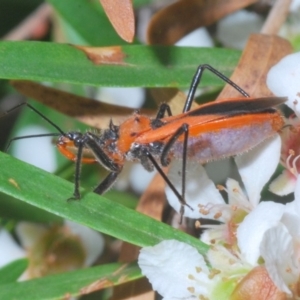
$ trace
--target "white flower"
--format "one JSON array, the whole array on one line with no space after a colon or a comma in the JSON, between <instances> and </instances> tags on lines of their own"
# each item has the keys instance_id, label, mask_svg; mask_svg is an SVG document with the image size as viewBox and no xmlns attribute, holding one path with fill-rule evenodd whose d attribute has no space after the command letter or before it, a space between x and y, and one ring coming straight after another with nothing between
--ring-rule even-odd
<instances>
[{"instance_id":1,"label":"white flower","mask_svg":"<svg viewBox=\"0 0 300 300\"><path fill-rule=\"evenodd\" d=\"M184 216L191 218L198 218L202 215L199 211L199 204L203 206L207 205L212 206L218 206L218 204L224 204L224 200L212 181L208 177L203 166L197 163L190 161L187 162L186 182L186 186L185 199L188 204L192 209L185 207ZM171 165L168 173L168 177L181 195L182 184L181 179L182 178L181 174L182 162L180 161L174 161ZM180 212L181 204L178 199L169 186L166 186L166 195L170 205L176 210L174 211ZM213 218L215 212L208 210L206 216Z\"/></svg>"},{"instance_id":2,"label":"white flower","mask_svg":"<svg viewBox=\"0 0 300 300\"><path fill-rule=\"evenodd\" d=\"M286 169L270 186L271 191L279 195L285 195L294 191L296 182L296 178L299 173L300 167L300 145L299 132L300 124L299 120L300 112L300 52L285 56L278 64L277 64L271 68L267 75L267 87L277 96L287 96L288 100L286 103L295 113L298 118L290 119L287 120L287 124L292 125L284 129L281 135L283 142L283 146L281 156L281 163Z\"/></svg>"},{"instance_id":3,"label":"white flower","mask_svg":"<svg viewBox=\"0 0 300 300\"><path fill-rule=\"evenodd\" d=\"M299 275L299 267L294 260L293 240L287 229L283 224L279 223L278 225L273 227L269 229L264 233L264 237L261 243L260 248L261 255L265 261L266 268L271 278L278 288L282 291L286 293L291 294L291 292L288 285L296 283L298 279ZM273 245L272 247L269 245Z\"/></svg>"},{"instance_id":4,"label":"white flower","mask_svg":"<svg viewBox=\"0 0 300 300\"><path fill-rule=\"evenodd\" d=\"M204 297L211 299L228 299L232 293L238 294L240 290L249 292L248 284L262 282L260 289L264 287L259 274L266 273L265 269L254 269L260 264L259 258L268 250L261 245L267 245L265 233L271 228L278 225L285 211L285 205L269 202L263 202L259 203L261 190L275 170L279 160L281 139L277 136L264 142L253 150L240 156L235 159L246 190L247 197L236 180L228 179L226 183L229 203L226 204L218 191L201 166L195 163L188 166L187 176L186 197L187 203L197 211L199 217L208 217L226 222L224 224L209 226L207 231L202 235L201 239L211 244L205 259L192 247L176 241L165 241L155 246L142 249L139 259L139 263L143 274L147 276L153 287L166 299L188 299L192 296L199 298ZM180 192L181 188L181 164L176 167L172 166L172 181ZM169 191L168 197L172 198L173 205L179 212L180 206L178 199ZM270 288L277 293L282 293L275 286L279 287L274 279L276 286L270 282ZM198 216L195 211L188 212L189 208L185 208L185 214ZM249 283L247 278L240 287L239 283L249 273ZM264 280L271 282L267 273ZM201 267L201 273L194 272ZM268 260L266 255L266 261L271 262L273 256ZM205 261L209 264L210 268L206 266Z\"/></svg>"},{"instance_id":5,"label":"white flower","mask_svg":"<svg viewBox=\"0 0 300 300\"><path fill-rule=\"evenodd\" d=\"M240 10L225 17L218 22L217 33L217 37L220 42L226 47L240 49L244 49L246 43L249 35L255 32L259 32L261 30L263 23L263 19L256 13L244 10Z\"/></svg>"},{"instance_id":6,"label":"white flower","mask_svg":"<svg viewBox=\"0 0 300 300\"><path fill-rule=\"evenodd\" d=\"M293 215L285 212L285 206L269 202L263 202L247 216L238 229L237 234L238 245L245 260L253 266L259 265L259 258L262 257L266 268L270 277L279 290L290 295L298 291L293 291L293 286L296 286L299 279L300 263L300 246L299 241L300 235L298 231L300 224L300 216Z\"/></svg>"},{"instance_id":7,"label":"white flower","mask_svg":"<svg viewBox=\"0 0 300 300\"><path fill-rule=\"evenodd\" d=\"M300 1L298 0L292 0L292 3L290 5L290 11L296 11L300 9Z\"/></svg>"},{"instance_id":8,"label":"white flower","mask_svg":"<svg viewBox=\"0 0 300 300\"><path fill-rule=\"evenodd\" d=\"M174 240L165 240L154 246L142 248L138 259L138 263L143 273L149 280L155 290L166 299L185 299L207 297L211 295L214 285L221 279L217 274L213 276L208 267L202 255L201 256L195 248L187 244Z\"/></svg>"},{"instance_id":9,"label":"white flower","mask_svg":"<svg viewBox=\"0 0 300 300\"><path fill-rule=\"evenodd\" d=\"M288 97L288 101L286 103L290 108L294 110L298 118L300 114L300 52L297 53L291 54L283 58L281 61L271 68L267 75L267 85L270 90L277 96L281 96Z\"/></svg>"},{"instance_id":10,"label":"white flower","mask_svg":"<svg viewBox=\"0 0 300 300\"><path fill-rule=\"evenodd\" d=\"M270 191L278 195L283 196L291 193L295 190L296 182L299 173L300 167L300 136L299 132L300 126L300 121L297 117L293 119L289 119L287 122L290 126L283 129L281 133L282 145L281 155L280 162L285 169L277 178L273 180L269 187Z\"/></svg>"},{"instance_id":11,"label":"white flower","mask_svg":"<svg viewBox=\"0 0 300 300\"><path fill-rule=\"evenodd\" d=\"M198 28L195 30L186 35L178 41L177 41L175 45L177 46L190 47L213 47L214 43L206 28L204 27L200 27L202 28Z\"/></svg>"},{"instance_id":12,"label":"white flower","mask_svg":"<svg viewBox=\"0 0 300 300\"><path fill-rule=\"evenodd\" d=\"M298 176L295 193L295 200L285 205L272 202L263 202L258 205L257 208L248 214L237 230L237 235L238 245L245 260L254 266L259 264L259 258L262 257L266 268L270 277L279 290L293 296L298 296L297 286L300 276L300 180Z\"/></svg>"},{"instance_id":13,"label":"white flower","mask_svg":"<svg viewBox=\"0 0 300 300\"><path fill-rule=\"evenodd\" d=\"M87 266L92 265L103 251L104 245L103 237L98 233L93 230L86 227L70 221L65 221L65 225L56 225L47 227L27 222L20 222L16 228L16 233L21 242L22 247L18 246L11 236L5 230L1 230L0 235L0 267L18 258L27 257L29 261L29 266L22 279L38 277L48 274L57 273L80 268Z\"/></svg>"},{"instance_id":14,"label":"white flower","mask_svg":"<svg viewBox=\"0 0 300 300\"><path fill-rule=\"evenodd\" d=\"M21 139L11 144L11 151L14 157L31 164L39 168L41 168L49 172L54 172L57 168L57 162L56 157L55 148L48 145L52 145L52 137L46 137L42 138L35 138ZM22 136L42 134L49 134L51 131L42 126L32 125L27 126L23 126L17 131L16 136Z\"/></svg>"},{"instance_id":15,"label":"white flower","mask_svg":"<svg viewBox=\"0 0 300 300\"><path fill-rule=\"evenodd\" d=\"M256 207L260 199L260 194L264 186L268 181L274 172L278 164L279 160L281 145L281 140L277 134L274 138L268 139L253 149L236 157L235 160L248 196L245 196L237 183L232 180L227 180L227 190L229 197L229 204L226 203L213 182L209 179L204 169L200 164L190 161L187 163L185 200L192 209L185 207L184 216L192 218L210 218L222 221L228 221L237 208L242 208L248 211ZM168 176L171 181L180 193L182 188L182 179L181 175L182 162L174 161L171 165ZM178 212L180 212L181 205L177 198L171 189L167 185L166 190L167 198L171 206Z\"/></svg>"},{"instance_id":16,"label":"white flower","mask_svg":"<svg viewBox=\"0 0 300 300\"><path fill-rule=\"evenodd\" d=\"M10 233L5 229L0 229L0 268L13 261L18 259L23 258L26 256L25 250L20 247L14 240Z\"/></svg>"},{"instance_id":17,"label":"white flower","mask_svg":"<svg viewBox=\"0 0 300 300\"><path fill-rule=\"evenodd\" d=\"M237 251L230 250L221 245L211 246L204 258L195 248L187 244L174 240L166 240L152 247L146 247L141 249L138 262L143 274L147 277L155 290L166 299L199 299L222 300L228 300L243 277L251 270L252 266L246 262L241 260Z\"/></svg>"},{"instance_id":18,"label":"white flower","mask_svg":"<svg viewBox=\"0 0 300 300\"><path fill-rule=\"evenodd\" d=\"M299 232L300 224L300 177L298 176L295 193L295 200L287 204L278 225L271 228L265 232L263 240L260 247L262 257L264 258L266 266L270 276L279 289L291 295L291 294L299 296L296 285L298 284L300 277L300 230Z\"/></svg>"},{"instance_id":19,"label":"white flower","mask_svg":"<svg viewBox=\"0 0 300 300\"><path fill-rule=\"evenodd\" d=\"M264 235L265 231L272 227L277 225L283 214L285 209L285 205L269 201L265 201L267 202L262 202L252 211L247 215L237 229L237 238L238 246L243 256L246 261L254 266L258 265L258 260L260 256L260 245Z\"/></svg>"}]
</instances>

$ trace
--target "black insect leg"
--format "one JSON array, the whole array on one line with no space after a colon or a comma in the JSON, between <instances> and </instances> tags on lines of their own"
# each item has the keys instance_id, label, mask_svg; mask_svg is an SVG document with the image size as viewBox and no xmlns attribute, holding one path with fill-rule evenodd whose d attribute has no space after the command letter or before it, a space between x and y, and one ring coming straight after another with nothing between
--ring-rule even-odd
<instances>
[{"instance_id":1,"label":"black insect leg","mask_svg":"<svg viewBox=\"0 0 300 300\"><path fill-rule=\"evenodd\" d=\"M161 159L161 163L164 167L165 166L169 165L170 161L169 162L168 156L172 147L181 135L184 134L182 164L182 186L181 197L183 201L182 204L184 203L181 208L181 218L183 217L184 209L184 204L185 205L191 208L190 206L186 204L185 200L186 182L186 171L187 155L187 151L189 132L189 128L188 124L182 124L173 135L171 139L167 142L162 152Z\"/></svg>"},{"instance_id":2,"label":"black insect leg","mask_svg":"<svg viewBox=\"0 0 300 300\"><path fill-rule=\"evenodd\" d=\"M95 193L100 194L100 195L105 193L108 189L109 190L112 185L113 185L121 171L121 170L118 172L113 172L109 173L109 174L94 190Z\"/></svg>"},{"instance_id":3,"label":"black insect leg","mask_svg":"<svg viewBox=\"0 0 300 300\"><path fill-rule=\"evenodd\" d=\"M164 167L165 166L169 165L170 162L168 158L168 153L169 155L170 150L174 144L183 133L184 135L183 147L182 162L182 196L184 199L186 187L186 172L187 152L187 146L188 140L189 128L188 124L183 124L174 134L171 139L167 142L163 150L161 157L161 163Z\"/></svg>"},{"instance_id":4,"label":"black insect leg","mask_svg":"<svg viewBox=\"0 0 300 300\"><path fill-rule=\"evenodd\" d=\"M83 154L84 140L79 140L81 141L77 141L78 150L75 163L75 171L74 188L73 197L70 197L67 201L73 200L77 200L81 198L80 192L79 190L80 184L81 166L82 162L81 162Z\"/></svg>"},{"instance_id":5,"label":"black insect leg","mask_svg":"<svg viewBox=\"0 0 300 300\"><path fill-rule=\"evenodd\" d=\"M167 112L168 116L172 116L172 113L169 105L165 103L162 103L160 106L155 119L160 119L164 117L165 117L165 116Z\"/></svg>"},{"instance_id":6,"label":"black insect leg","mask_svg":"<svg viewBox=\"0 0 300 300\"><path fill-rule=\"evenodd\" d=\"M85 146L91 150L95 156L98 162L102 165L108 170L112 172L116 172L117 173L121 171L122 167L112 159L102 150L101 145L96 141L97 137L92 134L93 133L87 132L84 136L84 140Z\"/></svg>"},{"instance_id":7,"label":"black insect leg","mask_svg":"<svg viewBox=\"0 0 300 300\"><path fill-rule=\"evenodd\" d=\"M145 154L151 162L155 168L162 177L166 183L167 184L178 199L181 204L180 215L181 215L180 222L181 224L182 222L182 220L184 212L184 206L186 206L193 210L193 208L187 204L183 196L184 195L180 195L176 188L159 165L151 154L147 151L145 151Z\"/></svg>"},{"instance_id":8,"label":"black insect leg","mask_svg":"<svg viewBox=\"0 0 300 300\"><path fill-rule=\"evenodd\" d=\"M182 124L182 126L178 128L169 141L165 145L161 155L161 164L164 166L168 166L170 162L169 158L168 160L168 155L170 151L170 150L174 144L182 134L186 135L184 136L183 155L183 160L186 160L187 150L188 133L189 125L185 123L186 124Z\"/></svg>"},{"instance_id":9,"label":"black insect leg","mask_svg":"<svg viewBox=\"0 0 300 300\"><path fill-rule=\"evenodd\" d=\"M158 112L155 118L151 121L151 125L153 129L158 128L164 125L164 123L160 120L165 117L166 114L166 112L168 116L172 116L172 113L169 105L165 103L162 103L159 108Z\"/></svg>"},{"instance_id":10,"label":"black insect leg","mask_svg":"<svg viewBox=\"0 0 300 300\"><path fill-rule=\"evenodd\" d=\"M109 175L94 189L94 192L98 194L102 194L106 192L113 184L116 180L122 169L121 165L115 162L109 157L107 155L101 148L101 147L97 142L94 137L91 133L86 133L85 138L85 146L89 148L92 151L96 158L98 162L100 162L106 169L110 171Z\"/></svg>"},{"instance_id":11,"label":"black insect leg","mask_svg":"<svg viewBox=\"0 0 300 300\"><path fill-rule=\"evenodd\" d=\"M110 188L115 181L123 167L116 163L110 158L107 155L101 148L101 145L95 140L95 136L91 133L87 132L82 136L75 140L74 142L78 149L76 160L75 171L75 186L74 190L73 197L67 200L76 199L80 199L80 193L79 188L80 184L81 164L83 153L83 148L85 147L91 150L95 156L98 162L111 172L94 190L95 193L101 194Z\"/></svg>"},{"instance_id":12,"label":"black insect leg","mask_svg":"<svg viewBox=\"0 0 300 300\"><path fill-rule=\"evenodd\" d=\"M195 74L192 81L186 101L185 105L182 112L186 112L190 110L195 94L197 88L199 84L204 70L206 69L210 71L224 81L229 84L244 96L249 98L249 95L240 87L224 75L211 66L207 64L202 64L204 65L199 65Z\"/></svg>"}]
</instances>

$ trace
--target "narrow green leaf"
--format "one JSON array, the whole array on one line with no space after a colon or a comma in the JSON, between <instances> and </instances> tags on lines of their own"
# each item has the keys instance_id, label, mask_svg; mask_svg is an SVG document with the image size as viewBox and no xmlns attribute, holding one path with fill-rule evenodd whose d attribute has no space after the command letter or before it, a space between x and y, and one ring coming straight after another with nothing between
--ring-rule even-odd
<instances>
[{"instance_id":1,"label":"narrow green leaf","mask_svg":"<svg viewBox=\"0 0 300 300\"><path fill-rule=\"evenodd\" d=\"M26 269L28 265L28 260L26 259L18 259L5 266L0 269L0 285L5 284L12 282L14 282L23 274ZM1 286L0 289L1 291Z\"/></svg>"},{"instance_id":2,"label":"narrow green leaf","mask_svg":"<svg viewBox=\"0 0 300 300\"><path fill-rule=\"evenodd\" d=\"M21 202L14 198L0 192L0 217L6 219L11 219L19 221L25 221L41 223L60 223L64 220L58 216L24 202Z\"/></svg>"},{"instance_id":3,"label":"narrow green leaf","mask_svg":"<svg viewBox=\"0 0 300 300\"><path fill-rule=\"evenodd\" d=\"M3 284L0 288L0 299L10 300L14 299L31 300L43 300L68 299L72 296L76 296L91 292L105 287L107 286L116 285L142 277L139 269L136 264L123 265L119 263L104 265L56 275L48 276L41 278L17 283Z\"/></svg>"},{"instance_id":4,"label":"narrow green leaf","mask_svg":"<svg viewBox=\"0 0 300 300\"><path fill-rule=\"evenodd\" d=\"M210 64L226 75L230 75L238 61L241 52L235 50L212 48L177 47L149 46L123 46L116 50L121 57L117 58L118 63L106 64L94 64L83 51L71 45L40 42L0 42L0 78L7 79L19 79L54 82L65 82L77 84L85 84L97 86L123 86L158 87L188 87L199 64ZM223 83L219 78L206 72L201 83L203 85L222 85Z\"/></svg>"},{"instance_id":5,"label":"narrow green leaf","mask_svg":"<svg viewBox=\"0 0 300 300\"><path fill-rule=\"evenodd\" d=\"M81 201L65 201L72 196L74 186L71 183L37 168L20 161L4 153L0 153L0 165L10 167L0 168L0 192L2 192L30 204L53 213L64 218L72 220L114 237L142 247L155 245L163 240L170 239L176 239L187 243L197 248L200 253L205 253L208 247L197 239L191 236L128 208L124 206L93 193L82 193L82 197Z\"/></svg>"}]
</instances>

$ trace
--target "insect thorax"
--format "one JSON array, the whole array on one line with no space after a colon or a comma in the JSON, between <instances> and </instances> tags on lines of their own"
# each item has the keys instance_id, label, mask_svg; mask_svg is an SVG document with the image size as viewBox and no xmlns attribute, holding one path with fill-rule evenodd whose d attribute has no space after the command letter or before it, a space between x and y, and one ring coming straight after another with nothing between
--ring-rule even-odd
<instances>
[{"instance_id":1,"label":"insect thorax","mask_svg":"<svg viewBox=\"0 0 300 300\"><path fill-rule=\"evenodd\" d=\"M144 168L148 171L153 171L154 168L152 163L151 162L148 157L148 153L150 153L156 160L160 165L160 159L164 145L162 142L152 142L154 143L145 144L141 145L141 144L134 143L131 148L126 154L126 160L131 161L138 162L142 164Z\"/></svg>"}]
</instances>

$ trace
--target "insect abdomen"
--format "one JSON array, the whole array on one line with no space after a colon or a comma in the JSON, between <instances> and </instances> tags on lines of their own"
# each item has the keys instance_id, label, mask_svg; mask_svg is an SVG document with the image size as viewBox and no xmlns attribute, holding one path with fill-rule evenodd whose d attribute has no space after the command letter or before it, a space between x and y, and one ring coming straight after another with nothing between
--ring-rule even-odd
<instances>
[{"instance_id":1,"label":"insect abdomen","mask_svg":"<svg viewBox=\"0 0 300 300\"><path fill-rule=\"evenodd\" d=\"M199 128L191 128L190 134L188 139L187 156L191 159L203 163L240 154L253 148L259 144L267 138L272 136L281 129L284 123L282 118L278 111L274 111L274 113L269 113L267 119L265 112L260 116L259 114L233 117L223 121L217 122L206 128L200 132ZM178 158L182 158L183 145L182 140L177 141L171 149L171 155ZM254 119L252 123L247 120L250 118ZM225 123L229 120L228 124Z\"/></svg>"}]
</instances>

